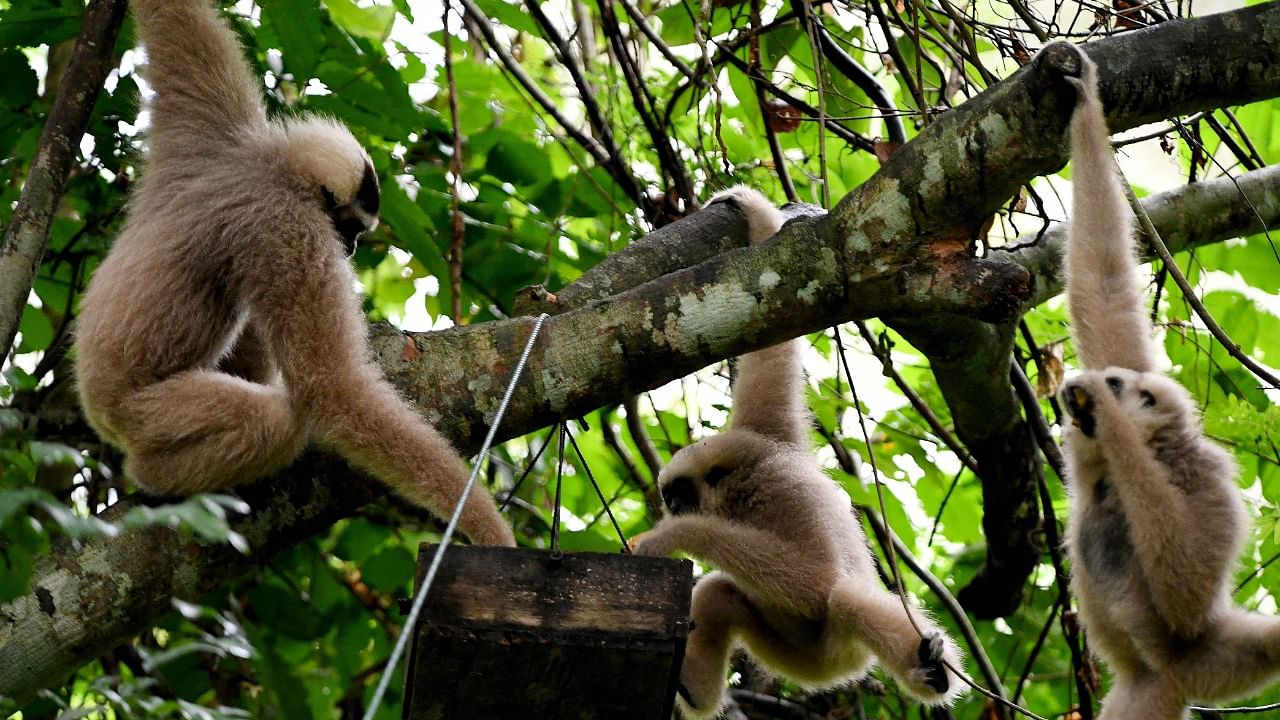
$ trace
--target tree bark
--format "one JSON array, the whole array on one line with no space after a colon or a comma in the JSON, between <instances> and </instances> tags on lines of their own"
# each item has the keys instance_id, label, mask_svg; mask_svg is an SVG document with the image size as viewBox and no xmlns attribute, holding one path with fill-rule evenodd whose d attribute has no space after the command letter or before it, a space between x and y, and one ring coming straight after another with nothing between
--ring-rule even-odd
<instances>
[{"instance_id":1,"label":"tree bark","mask_svg":"<svg viewBox=\"0 0 1280 720\"><path fill-rule=\"evenodd\" d=\"M549 319L499 435L505 440L672 380L713 361L853 319L947 316L1007 323L1055 286L1058 265L1051 238L1024 249L974 258L972 246L981 221L1033 176L1061 167L1072 89L1037 63L948 114L895 154L881 172L841 201L829 216L794 221L770 243L732 250L633 288ZM170 597L194 599L275 552L350 514L375 493L366 480L335 459L311 455L278 475L243 490L254 511L234 524L255 549L250 558L235 557L227 547L202 544L163 528L148 528L58 548L40 561L31 593L0 607L0 696L0 712L19 705L111 647L151 625L169 609ZM1279 4L1274 3L1185 22L1169 23L1091 45L1114 130L1192 109L1280 96ZM375 334L373 348L388 374L464 452L475 451L533 321L524 318L438 333L405 335L381 326ZM1195 188L1167 197L1166 237L1206 242L1253 228L1252 221L1229 211L1192 217L1180 203L1212 202ZM1252 174L1266 198L1266 224L1275 225L1280 175L1271 169ZM1184 49L1190 43L1213 51L1165 60L1163 45ZM715 213L693 215L691 233ZM730 245L747 244L739 228ZM1007 393L1007 374L995 379ZM705 238L718 232L701 226Z\"/></svg>"}]
</instances>

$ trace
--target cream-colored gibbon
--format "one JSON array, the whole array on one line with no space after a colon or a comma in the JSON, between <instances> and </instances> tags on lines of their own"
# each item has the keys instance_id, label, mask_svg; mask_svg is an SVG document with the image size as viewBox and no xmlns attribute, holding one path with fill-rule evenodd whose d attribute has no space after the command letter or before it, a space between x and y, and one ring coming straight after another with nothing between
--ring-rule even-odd
<instances>
[{"instance_id":1,"label":"cream-colored gibbon","mask_svg":"<svg viewBox=\"0 0 1280 720\"><path fill-rule=\"evenodd\" d=\"M369 358L366 323L348 260L359 234L375 227L381 192L370 158L344 125L319 116L268 120L255 78L233 33L209 0L133 0L131 4L148 57L146 76L154 90L146 160L122 232L85 293L79 318L76 368L85 415L101 437L125 450L127 474L149 492L170 496L227 488L272 473L293 461L309 441L334 450L411 501L440 514L455 506L467 479L466 467L446 440L400 398ZM475 543L513 546L513 535L486 492L471 495L460 528Z\"/></svg>"},{"instance_id":2,"label":"cream-colored gibbon","mask_svg":"<svg viewBox=\"0 0 1280 720\"><path fill-rule=\"evenodd\" d=\"M1077 88L1078 99L1071 125L1074 201L1066 255L1065 275L1073 332L1082 372L1062 385L1060 399L1072 421L1064 428L1071 505L1067 530L1073 586L1090 643L1109 666L1115 678L1101 705L1105 720L1176 720L1187 717L1190 702L1222 702L1247 695L1280 677L1280 618L1245 611L1232 603L1232 572L1248 528L1231 455L1204 436L1193 399L1184 388L1158 371L1154 331L1142 302L1130 210L1114 164L1093 63L1080 50L1080 77L1067 79Z\"/></svg>"},{"instance_id":3,"label":"cream-colored gibbon","mask_svg":"<svg viewBox=\"0 0 1280 720\"><path fill-rule=\"evenodd\" d=\"M681 673L679 707L685 718L715 717L722 708L728 662L733 648L741 645L766 668L811 689L833 688L861 677L878 661L909 694L929 704L948 704L964 689L964 682L943 665L960 668L962 659L954 642L925 613L914 609L910 618L900 598L882 585L863 531L846 495L821 469L809 447L810 417L805 404L800 339L741 356L738 364L730 429L678 451L657 479L665 506L664 518L632 543L636 554L664 555L680 550L718 568L695 584L692 602L692 626ZM737 203L748 219L752 244L769 240L781 226L782 214L757 191L738 186L712 199Z\"/></svg>"}]
</instances>

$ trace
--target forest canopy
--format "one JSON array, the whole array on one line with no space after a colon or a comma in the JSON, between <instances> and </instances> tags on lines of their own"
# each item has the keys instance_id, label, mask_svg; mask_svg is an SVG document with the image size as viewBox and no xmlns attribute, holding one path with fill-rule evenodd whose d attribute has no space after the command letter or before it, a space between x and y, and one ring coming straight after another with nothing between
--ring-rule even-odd
<instances>
[{"instance_id":1,"label":"forest canopy","mask_svg":"<svg viewBox=\"0 0 1280 720\"><path fill-rule=\"evenodd\" d=\"M660 517L654 477L674 452L725 425L736 355L804 335L814 453L860 514L885 579L895 575L963 646L977 690L934 718L1046 717L1091 718L1109 680L1077 622L1061 540L1066 508L1056 387L1077 365L1058 271L1072 189L1064 132L1075 95L1039 49L1055 38L1082 43L1095 62L1120 165L1176 261L1146 264L1142 278L1171 376L1191 391L1210 437L1234 453L1253 528L1236 572L1234 602L1273 615L1280 581L1280 424L1275 381L1280 355L1280 168L1280 3L1084 1L540 0L243 0L222 5L257 73L271 114L322 112L346 124L369 152L382 186L381 224L354 253L377 359L389 377L464 453L475 453L536 312L551 314L482 477L525 547L560 549L613 552ZM0 221L5 229L0 265L0 694L0 710L28 718L360 718L405 620L397 600L411 594L418 543L438 541L444 523L394 498L335 457L316 453L241 492L163 504L140 500L117 451L95 436L80 411L71 369L79 298L120 229L146 154L146 59L122 0L0 0ZM731 691L730 718L929 717L884 675L821 694L755 672L744 658ZM796 218L769 244L748 249L742 217L726 205L697 210L713 192L739 182L758 188ZM770 301L738 313L712 301L734 284ZM400 716L396 682L377 718ZM1280 701L1277 688L1242 705ZM776 282L760 287L763 268L778 269Z\"/></svg>"}]
</instances>

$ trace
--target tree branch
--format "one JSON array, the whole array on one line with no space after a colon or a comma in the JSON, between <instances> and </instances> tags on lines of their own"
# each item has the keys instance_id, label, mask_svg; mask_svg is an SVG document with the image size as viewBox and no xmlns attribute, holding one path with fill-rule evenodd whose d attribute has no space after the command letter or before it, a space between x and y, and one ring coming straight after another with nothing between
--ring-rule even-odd
<instances>
[{"instance_id":1,"label":"tree branch","mask_svg":"<svg viewBox=\"0 0 1280 720\"><path fill-rule=\"evenodd\" d=\"M82 23L82 28L33 158L27 179L0 248L0 360L8 356L49 237L52 219L65 190L69 173L106 77L113 66L113 49L125 12L125 0L93 0L87 7Z\"/></svg>"}]
</instances>

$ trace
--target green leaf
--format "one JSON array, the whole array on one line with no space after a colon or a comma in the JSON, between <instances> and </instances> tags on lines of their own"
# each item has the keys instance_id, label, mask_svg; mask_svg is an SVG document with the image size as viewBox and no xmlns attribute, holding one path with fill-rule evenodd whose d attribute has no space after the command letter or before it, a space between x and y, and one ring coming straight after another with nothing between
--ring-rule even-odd
<instances>
[{"instance_id":1,"label":"green leaf","mask_svg":"<svg viewBox=\"0 0 1280 720\"><path fill-rule=\"evenodd\" d=\"M31 0L8 4L0 19L0 47L34 47L44 44L52 45L76 37L81 24L82 5L75 0Z\"/></svg>"},{"instance_id":2,"label":"green leaf","mask_svg":"<svg viewBox=\"0 0 1280 720\"><path fill-rule=\"evenodd\" d=\"M384 6L359 7L351 0L324 0L334 21L352 34L380 44L386 41L396 16L396 8Z\"/></svg>"},{"instance_id":3,"label":"green leaf","mask_svg":"<svg viewBox=\"0 0 1280 720\"><path fill-rule=\"evenodd\" d=\"M322 36L322 25L318 9L314 0L261 0L264 17L281 43L282 58L285 66L300 84L304 84L313 74L320 55L320 40Z\"/></svg>"},{"instance_id":4,"label":"green leaf","mask_svg":"<svg viewBox=\"0 0 1280 720\"><path fill-rule=\"evenodd\" d=\"M513 29L535 36L541 36L541 30L530 14L523 7L500 0L476 0L476 5L483 11L486 16L499 22Z\"/></svg>"},{"instance_id":5,"label":"green leaf","mask_svg":"<svg viewBox=\"0 0 1280 720\"><path fill-rule=\"evenodd\" d=\"M10 49L0 50L0 77L4 77L4 82L0 82L0 107L18 109L25 108L37 99L38 80L26 57L20 52ZM3 28L6 21L0 21L0 32Z\"/></svg>"},{"instance_id":6,"label":"green leaf","mask_svg":"<svg viewBox=\"0 0 1280 720\"><path fill-rule=\"evenodd\" d=\"M385 593L396 593L404 590L413 578L416 568L415 556L409 550L399 545L390 545L380 551L361 565L361 579L370 586Z\"/></svg>"},{"instance_id":7,"label":"green leaf","mask_svg":"<svg viewBox=\"0 0 1280 720\"><path fill-rule=\"evenodd\" d=\"M501 180L520 186L529 186L546 179L550 173L550 162L541 148L533 142L513 137L503 139L488 151L486 166L486 170Z\"/></svg>"},{"instance_id":8,"label":"green leaf","mask_svg":"<svg viewBox=\"0 0 1280 720\"><path fill-rule=\"evenodd\" d=\"M337 537L332 553L340 558L356 563L361 564L389 540L392 534L390 528L372 522L364 518L356 517L346 521Z\"/></svg>"},{"instance_id":9,"label":"green leaf","mask_svg":"<svg viewBox=\"0 0 1280 720\"><path fill-rule=\"evenodd\" d=\"M21 353L32 352L46 349L54 337L54 328L47 315L40 309L27 304L24 309L19 329L22 335L22 341L18 347L17 352Z\"/></svg>"}]
</instances>

